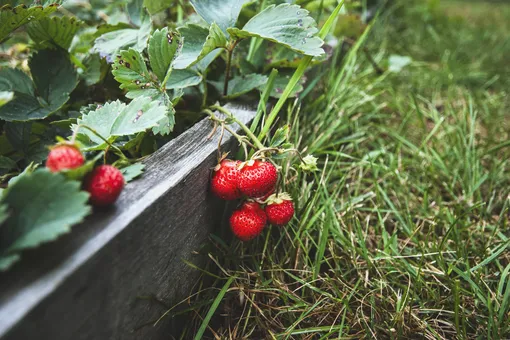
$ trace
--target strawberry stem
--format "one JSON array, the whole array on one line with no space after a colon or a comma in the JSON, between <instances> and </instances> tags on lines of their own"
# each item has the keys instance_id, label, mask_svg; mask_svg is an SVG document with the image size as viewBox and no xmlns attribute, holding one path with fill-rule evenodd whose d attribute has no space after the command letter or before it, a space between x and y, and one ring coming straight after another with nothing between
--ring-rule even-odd
<instances>
[{"instance_id":1,"label":"strawberry stem","mask_svg":"<svg viewBox=\"0 0 510 340\"><path fill-rule=\"evenodd\" d=\"M94 129L86 125L78 125L75 130L73 134L73 141L74 141L77 135L80 128L84 128L88 130L105 142L108 146L108 148L111 148L116 151L116 154L124 160L128 161L129 163L129 160L118 147L112 144ZM105 154L105 160L106 158L106 154L108 150L107 148Z\"/></svg>"},{"instance_id":2,"label":"strawberry stem","mask_svg":"<svg viewBox=\"0 0 510 340\"><path fill-rule=\"evenodd\" d=\"M240 121L228 110L218 105L214 105L209 108L213 109L206 109L202 111L211 117L210 119L225 125L225 129L229 132L243 144L246 143L252 147L258 149L265 149L264 145L260 141L245 124ZM224 120L219 119L212 110L213 110L217 110L223 113L231 120L239 125L246 134L248 136L242 136L238 134L226 124Z\"/></svg>"}]
</instances>

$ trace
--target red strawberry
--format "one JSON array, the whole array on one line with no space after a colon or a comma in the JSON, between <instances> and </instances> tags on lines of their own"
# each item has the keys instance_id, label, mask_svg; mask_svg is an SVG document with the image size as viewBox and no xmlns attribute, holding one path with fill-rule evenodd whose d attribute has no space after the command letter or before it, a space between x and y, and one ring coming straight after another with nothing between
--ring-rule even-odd
<instances>
[{"instance_id":1,"label":"red strawberry","mask_svg":"<svg viewBox=\"0 0 510 340\"><path fill-rule=\"evenodd\" d=\"M273 195L268 199L268 204L265 209L265 211L269 223L278 226L282 226L286 224L293 218L295 210L292 200L288 194L283 193L278 195L279 196Z\"/></svg>"},{"instance_id":2,"label":"red strawberry","mask_svg":"<svg viewBox=\"0 0 510 340\"><path fill-rule=\"evenodd\" d=\"M259 235L263 230L267 222L267 218L265 213L258 203L252 202L245 202L238 210L234 211L230 219L230 225L233 232L241 241L248 241Z\"/></svg>"},{"instance_id":3,"label":"red strawberry","mask_svg":"<svg viewBox=\"0 0 510 340\"><path fill-rule=\"evenodd\" d=\"M227 200L233 200L238 199L242 196L237 186L240 172L238 168L241 162L227 159L223 159L216 167L212 176L211 183L211 191L217 196L222 199Z\"/></svg>"},{"instance_id":4,"label":"red strawberry","mask_svg":"<svg viewBox=\"0 0 510 340\"><path fill-rule=\"evenodd\" d=\"M110 165L101 165L93 170L86 179L84 184L85 190L90 193L90 201L93 205L101 207L107 206L113 204L119 196L124 186L124 178L120 170Z\"/></svg>"},{"instance_id":5,"label":"red strawberry","mask_svg":"<svg viewBox=\"0 0 510 340\"><path fill-rule=\"evenodd\" d=\"M278 172L276 168L272 163L255 160L250 161L246 162L240 171L240 176L238 186L239 190L246 196L253 198L263 197L276 187L276 185L278 178Z\"/></svg>"},{"instance_id":6,"label":"red strawberry","mask_svg":"<svg viewBox=\"0 0 510 340\"><path fill-rule=\"evenodd\" d=\"M48 156L46 163L46 167L52 172L58 172L64 170L74 169L79 167L84 164L84 158L80 151L77 147L70 145L59 145L51 149Z\"/></svg>"}]
</instances>

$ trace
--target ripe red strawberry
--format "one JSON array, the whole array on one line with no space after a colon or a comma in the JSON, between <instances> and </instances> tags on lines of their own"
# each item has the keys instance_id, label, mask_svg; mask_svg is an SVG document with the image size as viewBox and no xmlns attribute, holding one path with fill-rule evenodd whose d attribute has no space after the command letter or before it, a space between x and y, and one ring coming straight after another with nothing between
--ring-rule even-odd
<instances>
[{"instance_id":1,"label":"ripe red strawberry","mask_svg":"<svg viewBox=\"0 0 510 340\"><path fill-rule=\"evenodd\" d=\"M241 198L241 193L237 187L239 179L240 172L238 168L241 162L225 159L218 164L214 170L211 181L211 191L217 196L222 199L227 200L235 200Z\"/></svg>"},{"instance_id":2,"label":"ripe red strawberry","mask_svg":"<svg viewBox=\"0 0 510 340\"><path fill-rule=\"evenodd\" d=\"M271 196L268 200L268 204L265 209L265 211L269 223L278 226L282 226L286 224L293 218L295 210L292 200L289 195L284 193L285 194L279 194L278 197L275 195Z\"/></svg>"},{"instance_id":3,"label":"ripe red strawberry","mask_svg":"<svg viewBox=\"0 0 510 340\"><path fill-rule=\"evenodd\" d=\"M239 190L245 195L252 198L256 198L263 197L276 187L276 185L278 178L278 172L275 166L271 163L258 160L246 162L240 171L240 176L238 186Z\"/></svg>"},{"instance_id":4,"label":"ripe red strawberry","mask_svg":"<svg viewBox=\"0 0 510 340\"><path fill-rule=\"evenodd\" d=\"M64 170L68 170L78 168L84 164L84 158L80 151L77 147L70 145L59 145L51 149L48 156L46 163L46 167L52 172L58 172Z\"/></svg>"},{"instance_id":5,"label":"ripe red strawberry","mask_svg":"<svg viewBox=\"0 0 510 340\"><path fill-rule=\"evenodd\" d=\"M248 241L259 235L263 230L266 225L267 219L265 212L258 203L252 202L245 202L238 210L234 211L230 219L230 227L234 234L242 241Z\"/></svg>"},{"instance_id":6,"label":"ripe red strawberry","mask_svg":"<svg viewBox=\"0 0 510 340\"><path fill-rule=\"evenodd\" d=\"M119 196L124 186L124 178L120 170L110 165L101 165L93 170L85 180L84 186L86 191L90 192L90 201L93 205L101 207L107 206L113 204Z\"/></svg>"}]
</instances>

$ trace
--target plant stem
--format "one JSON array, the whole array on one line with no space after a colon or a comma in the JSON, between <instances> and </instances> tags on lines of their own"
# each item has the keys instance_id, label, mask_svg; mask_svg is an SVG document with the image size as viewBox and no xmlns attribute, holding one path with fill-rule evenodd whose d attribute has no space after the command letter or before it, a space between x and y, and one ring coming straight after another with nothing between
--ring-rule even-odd
<instances>
[{"instance_id":1,"label":"plant stem","mask_svg":"<svg viewBox=\"0 0 510 340\"><path fill-rule=\"evenodd\" d=\"M88 130L105 142L108 146L110 148L114 149L123 160L125 160L129 161L129 160L118 147L112 144L94 129L86 125L78 125L74 133L73 134L73 141L74 141L78 132L79 128L84 128ZM105 158L106 156L106 151L105 153Z\"/></svg>"},{"instance_id":2,"label":"plant stem","mask_svg":"<svg viewBox=\"0 0 510 340\"><path fill-rule=\"evenodd\" d=\"M265 148L263 144L260 141L247 126L236 118L230 111L223 107L218 105L214 105L210 107L212 108L211 109L217 110L225 114L226 115L241 127L246 134L251 140L255 146L259 149L263 149Z\"/></svg>"},{"instance_id":3,"label":"plant stem","mask_svg":"<svg viewBox=\"0 0 510 340\"><path fill-rule=\"evenodd\" d=\"M224 88L223 95L226 96L228 95L228 85L230 76L232 59L233 53L234 50L237 45L242 39L238 39L231 42L228 47L227 45L226 51L227 49L227 61L224 85Z\"/></svg>"}]
</instances>

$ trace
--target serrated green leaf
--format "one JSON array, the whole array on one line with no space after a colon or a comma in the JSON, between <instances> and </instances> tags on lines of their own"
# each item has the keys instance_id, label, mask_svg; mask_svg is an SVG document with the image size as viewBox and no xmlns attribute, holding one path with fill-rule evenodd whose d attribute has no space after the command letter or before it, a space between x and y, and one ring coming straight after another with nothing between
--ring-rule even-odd
<instances>
[{"instance_id":1,"label":"serrated green leaf","mask_svg":"<svg viewBox=\"0 0 510 340\"><path fill-rule=\"evenodd\" d=\"M29 64L34 82L39 94L46 101L48 109L53 112L59 109L69 100L71 92L74 90L78 83L78 76L74 67L69 58L68 53L62 50L41 50L30 59Z\"/></svg>"},{"instance_id":2,"label":"serrated green leaf","mask_svg":"<svg viewBox=\"0 0 510 340\"><path fill-rule=\"evenodd\" d=\"M110 141L114 141L117 137L131 135L142 132L148 129L158 126L159 122L168 117L168 112L173 110L170 103L168 107L161 105L159 101L154 101L148 97L137 97L128 105L124 104L119 101L108 103L94 111L88 113L78 120L78 125L85 125L93 129L104 138ZM84 143L86 149L92 149L97 150L104 149L107 145L101 138L87 129L81 128L78 135L80 141Z\"/></svg>"},{"instance_id":3,"label":"serrated green leaf","mask_svg":"<svg viewBox=\"0 0 510 340\"><path fill-rule=\"evenodd\" d=\"M123 175L126 182L130 182L136 178L142 175L145 168L145 165L141 163L136 163L127 167L120 169Z\"/></svg>"},{"instance_id":4,"label":"serrated green leaf","mask_svg":"<svg viewBox=\"0 0 510 340\"><path fill-rule=\"evenodd\" d=\"M63 175L42 169L22 177L7 188L4 193L2 203L8 205L10 214L0 229L1 238L0 245L0 251L2 259L6 257L15 255L24 249L36 247L43 243L55 240L63 234L69 232L72 226L82 221L92 210L87 206L88 194L80 191L81 183L76 181L67 181Z\"/></svg>"},{"instance_id":5,"label":"serrated green leaf","mask_svg":"<svg viewBox=\"0 0 510 340\"><path fill-rule=\"evenodd\" d=\"M144 17L144 18L139 29L123 29L117 30L103 34L95 40L94 49L99 53L101 57L106 59L109 63L113 62L115 56L118 55L119 51L130 47L139 52L141 52L145 49L152 27L150 17Z\"/></svg>"},{"instance_id":6,"label":"serrated green leaf","mask_svg":"<svg viewBox=\"0 0 510 340\"><path fill-rule=\"evenodd\" d=\"M183 43L181 51L173 63L173 67L176 69L185 69L196 64L207 56L217 48L225 48L227 43L226 37L216 24L213 23L209 29L203 27L195 24L189 24L183 27L177 28L182 37Z\"/></svg>"},{"instance_id":7,"label":"serrated green leaf","mask_svg":"<svg viewBox=\"0 0 510 340\"><path fill-rule=\"evenodd\" d=\"M40 6L31 7L29 8L24 5L20 5L13 8L8 5L6 5L0 8L0 42L6 38L9 34L18 28L32 21L35 21L47 16L57 10L58 4L50 5L46 7Z\"/></svg>"},{"instance_id":8,"label":"serrated green leaf","mask_svg":"<svg viewBox=\"0 0 510 340\"><path fill-rule=\"evenodd\" d=\"M268 77L264 75L256 74L251 74L235 77L229 81L228 89L228 93L227 98L235 98L247 93L267 83Z\"/></svg>"},{"instance_id":9,"label":"serrated green leaf","mask_svg":"<svg viewBox=\"0 0 510 340\"><path fill-rule=\"evenodd\" d=\"M245 4L251 0L192 0L191 3L197 13L209 24L216 23L226 36L228 37L227 28L234 27L244 4Z\"/></svg>"},{"instance_id":10,"label":"serrated green leaf","mask_svg":"<svg viewBox=\"0 0 510 340\"><path fill-rule=\"evenodd\" d=\"M167 111L167 116L159 122L158 121L158 125L153 128L152 131L155 135L159 134L160 135L166 135L170 134L173 130L175 125L175 110L172 108Z\"/></svg>"},{"instance_id":11,"label":"serrated green leaf","mask_svg":"<svg viewBox=\"0 0 510 340\"><path fill-rule=\"evenodd\" d=\"M198 72L191 70L173 70L168 81L166 85L166 90L175 89L180 89L193 86L200 84L202 80L202 76Z\"/></svg>"},{"instance_id":12,"label":"serrated green leaf","mask_svg":"<svg viewBox=\"0 0 510 340\"><path fill-rule=\"evenodd\" d=\"M160 81L163 82L169 70L180 44L180 36L170 30L166 27L161 30L157 30L154 32L149 40L148 47L148 52L151 68Z\"/></svg>"},{"instance_id":13,"label":"serrated green leaf","mask_svg":"<svg viewBox=\"0 0 510 340\"><path fill-rule=\"evenodd\" d=\"M29 23L27 26L27 32L33 41L41 48L47 48L53 46L57 46L62 48L68 50L71 44L73 38L81 25L80 21L73 17L55 17L57 16L49 18L43 18L37 21Z\"/></svg>"},{"instance_id":14,"label":"serrated green leaf","mask_svg":"<svg viewBox=\"0 0 510 340\"><path fill-rule=\"evenodd\" d=\"M156 84L152 80L142 55L137 51L131 48L129 50L120 52L120 54L115 57L112 73L119 84L120 82L120 88L129 91L126 95L129 98L135 98L144 95L153 96L160 93Z\"/></svg>"},{"instance_id":15,"label":"serrated green leaf","mask_svg":"<svg viewBox=\"0 0 510 340\"><path fill-rule=\"evenodd\" d=\"M238 38L242 38L257 37L281 44L295 51L306 55L317 56L324 54L322 47L323 41L317 35L318 30L314 19L308 15L308 11L297 5L283 4L276 6L273 5L268 7L248 21L242 30L235 28L228 28L230 34Z\"/></svg>"}]
</instances>

